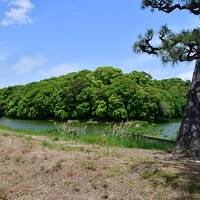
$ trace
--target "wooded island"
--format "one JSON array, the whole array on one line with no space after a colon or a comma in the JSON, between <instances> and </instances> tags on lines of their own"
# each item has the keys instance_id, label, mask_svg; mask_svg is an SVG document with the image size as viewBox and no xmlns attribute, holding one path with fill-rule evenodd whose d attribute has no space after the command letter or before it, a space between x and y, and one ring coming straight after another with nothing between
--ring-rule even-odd
<instances>
[{"instance_id":1,"label":"wooded island","mask_svg":"<svg viewBox=\"0 0 200 200\"><path fill-rule=\"evenodd\" d=\"M73 119L86 120L91 119L99 121L143 120L152 122L165 121L172 119L180 119L184 111L184 107L186 102L186 94L190 85L190 81L184 81L178 78L174 78L162 80L154 80L149 73L134 71L130 73L123 73L121 69L106 66L104 67L98 67L95 71L85 70L68 74L61 76L27 84L23 86L16 86L0 89L0 116L3 117L23 119L55 119L62 120Z\"/></svg>"}]
</instances>

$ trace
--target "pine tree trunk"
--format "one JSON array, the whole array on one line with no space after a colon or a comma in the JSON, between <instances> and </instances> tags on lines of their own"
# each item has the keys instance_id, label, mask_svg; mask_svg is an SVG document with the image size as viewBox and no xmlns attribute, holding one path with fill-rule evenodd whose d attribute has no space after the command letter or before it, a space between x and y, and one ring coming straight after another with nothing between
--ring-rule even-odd
<instances>
[{"instance_id":1,"label":"pine tree trunk","mask_svg":"<svg viewBox=\"0 0 200 200\"><path fill-rule=\"evenodd\" d=\"M187 157L195 159L200 159L200 60L197 60L195 67L195 69L193 75L192 84L187 97L187 102L184 115L182 121L176 143L176 146L173 152L173 157L175 158L185 156L183 157Z\"/></svg>"}]
</instances>

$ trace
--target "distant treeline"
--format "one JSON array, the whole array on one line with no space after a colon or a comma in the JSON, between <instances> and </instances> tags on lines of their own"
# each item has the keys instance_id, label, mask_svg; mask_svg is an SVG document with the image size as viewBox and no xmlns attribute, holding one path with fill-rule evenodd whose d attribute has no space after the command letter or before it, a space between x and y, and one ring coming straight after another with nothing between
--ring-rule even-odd
<instances>
[{"instance_id":1,"label":"distant treeline","mask_svg":"<svg viewBox=\"0 0 200 200\"><path fill-rule=\"evenodd\" d=\"M28 84L24 86L17 86L0 89L0 117L4 117L24 119L59 119L63 120L72 119L78 119L83 120L92 119L102 121L140 120L149 121L163 121L173 119L177 119L181 117L183 113L186 100L186 93L191 83L177 78L161 80L153 80L151 76L147 73L134 71L130 73L123 73L119 68L105 67L98 67L95 71L83 70L75 73L71 73L62 76Z\"/></svg>"}]
</instances>

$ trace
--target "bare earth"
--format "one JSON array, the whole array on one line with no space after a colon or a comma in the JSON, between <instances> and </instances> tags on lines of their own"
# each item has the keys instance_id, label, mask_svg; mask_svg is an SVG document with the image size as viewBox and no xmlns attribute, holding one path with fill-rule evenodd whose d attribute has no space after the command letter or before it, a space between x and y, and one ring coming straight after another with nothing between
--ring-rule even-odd
<instances>
[{"instance_id":1,"label":"bare earth","mask_svg":"<svg viewBox=\"0 0 200 200\"><path fill-rule=\"evenodd\" d=\"M134 149L114 148L91 145L78 144L74 142L60 141L54 141L45 137L27 136L18 136L14 133L0 130L0 200L65 200L100 200L104 199L113 200L147 200L167 199L171 200L180 199L200 199L200 165L197 163L192 163L187 161L177 162L171 160L171 155L163 151L154 151Z\"/></svg>"}]
</instances>

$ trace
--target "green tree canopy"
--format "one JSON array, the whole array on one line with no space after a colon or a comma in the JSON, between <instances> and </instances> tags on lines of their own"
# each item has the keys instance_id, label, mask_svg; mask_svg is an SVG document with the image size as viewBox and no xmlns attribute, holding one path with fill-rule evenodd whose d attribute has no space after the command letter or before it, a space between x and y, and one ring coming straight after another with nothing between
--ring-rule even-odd
<instances>
[{"instance_id":1,"label":"green tree canopy","mask_svg":"<svg viewBox=\"0 0 200 200\"><path fill-rule=\"evenodd\" d=\"M180 118L183 112L185 101L186 92L190 84L180 79L154 80L148 73L135 71L128 73L123 73L120 69L111 67L100 67L94 71L84 70L74 73L66 74L66 75L20 86L11 87L0 89L0 116L4 116L12 118L27 119L58 119L62 120L73 119L78 119L82 120L93 119L103 121L116 121L137 119L149 121L163 121L175 118Z\"/></svg>"}]
</instances>

